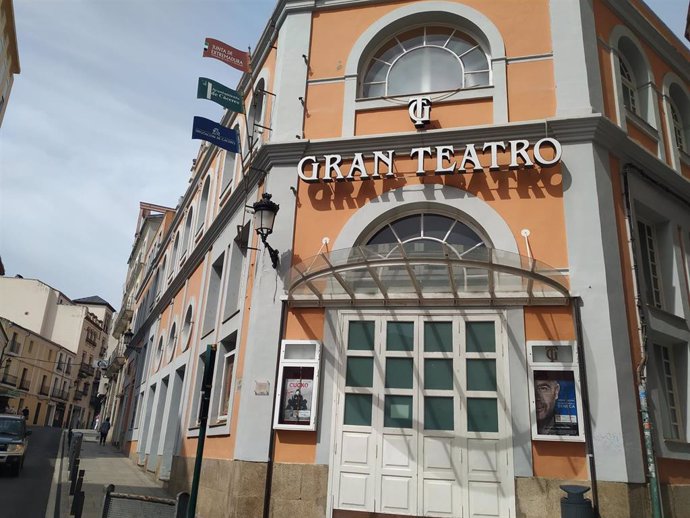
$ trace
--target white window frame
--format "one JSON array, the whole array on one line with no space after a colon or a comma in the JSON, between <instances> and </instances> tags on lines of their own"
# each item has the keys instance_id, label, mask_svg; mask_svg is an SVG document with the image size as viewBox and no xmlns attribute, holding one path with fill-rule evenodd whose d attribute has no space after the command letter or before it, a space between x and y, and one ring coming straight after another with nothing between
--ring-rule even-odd
<instances>
[{"instance_id":1,"label":"white window frame","mask_svg":"<svg viewBox=\"0 0 690 518\"><path fill-rule=\"evenodd\" d=\"M629 62L623 54L619 54L619 73L623 97L621 101L625 109L634 114L641 117L636 80L633 70ZM625 105L625 97L624 93L627 89L628 92L631 106Z\"/></svg>"},{"instance_id":2,"label":"white window frame","mask_svg":"<svg viewBox=\"0 0 690 518\"><path fill-rule=\"evenodd\" d=\"M232 414L232 405L235 389L235 375L237 362L236 359L237 343L234 348L223 355L222 371L221 376L221 382L218 391L217 414L216 421L222 421L229 422ZM221 407L223 404L223 399L228 370L226 367L227 363L230 358L232 358L232 372L230 373L232 378L230 390L228 396L228 404L225 413L221 413Z\"/></svg>"},{"instance_id":3,"label":"white window frame","mask_svg":"<svg viewBox=\"0 0 690 518\"><path fill-rule=\"evenodd\" d=\"M646 289L645 293L650 292L653 300L646 300L647 304L651 305L659 309L664 309L664 301L663 278L659 256L659 242L655 225L654 225L642 218L638 218L637 221L638 230L636 238L640 239L640 234L639 230L642 225L645 229L647 254L644 256L641 244L639 248L643 264L642 265L648 273L652 286L646 286L647 282L647 278L643 275ZM655 290L653 283L656 278L658 289Z\"/></svg>"},{"instance_id":4,"label":"white window frame","mask_svg":"<svg viewBox=\"0 0 690 518\"><path fill-rule=\"evenodd\" d=\"M664 439L668 440L685 442L685 432L683 420L685 416L679 400L679 394L677 382L678 378L676 370L676 365L674 361L674 346L670 345L655 344L659 352L658 356L660 363L658 372L660 388L663 392L664 403L662 411L667 414L668 422L668 426L662 426ZM674 410L676 415L676 422L672 417Z\"/></svg>"}]
</instances>

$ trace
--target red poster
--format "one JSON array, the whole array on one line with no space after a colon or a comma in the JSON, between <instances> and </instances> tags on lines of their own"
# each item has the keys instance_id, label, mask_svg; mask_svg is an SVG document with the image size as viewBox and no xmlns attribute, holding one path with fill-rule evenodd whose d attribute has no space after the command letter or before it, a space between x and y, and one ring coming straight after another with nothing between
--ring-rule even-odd
<instances>
[{"instance_id":1,"label":"red poster","mask_svg":"<svg viewBox=\"0 0 690 518\"><path fill-rule=\"evenodd\" d=\"M236 49L218 40L210 38L206 38L204 46L203 56L217 59L239 70L246 72L250 72L249 57L248 52L244 52Z\"/></svg>"}]
</instances>

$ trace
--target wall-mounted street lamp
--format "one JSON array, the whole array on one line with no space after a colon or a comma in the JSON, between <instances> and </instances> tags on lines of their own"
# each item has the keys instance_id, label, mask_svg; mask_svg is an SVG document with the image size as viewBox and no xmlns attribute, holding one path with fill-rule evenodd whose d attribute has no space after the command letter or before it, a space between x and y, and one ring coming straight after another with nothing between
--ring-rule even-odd
<instances>
[{"instance_id":1,"label":"wall-mounted street lamp","mask_svg":"<svg viewBox=\"0 0 690 518\"><path fill-rule=\"evenodd\" d=\"M279 262L279 252L271 247L267 242L267 237L272 233L276 214L279 209L279 205L271 201L272 194L264 192L261 200L254 203L252 207L254 211L254 227L257 233L261 238L262 242L269 252L273 268L276 269Z\"/></svg>"},{"instance_id":2,"label":"wall-mounted street lamp","mask_svg":"<svg viewBox=\"0 0 690 518\"><path fill-rule=\"evenodd\" d=\"M124 332L122 337L123 339L123 343L127 349L129 346L134 335L130 328L125 332Z\"/></svg>"}]
</instances>

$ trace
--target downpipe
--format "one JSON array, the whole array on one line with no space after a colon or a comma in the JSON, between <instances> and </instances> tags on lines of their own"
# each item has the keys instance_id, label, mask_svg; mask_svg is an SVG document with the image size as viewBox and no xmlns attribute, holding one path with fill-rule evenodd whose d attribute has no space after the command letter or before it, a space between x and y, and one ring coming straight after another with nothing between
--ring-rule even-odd
<instances>
[{"instance_id":1,"label":"downpipe","mask_svg":"<svg viewBox=\"0 0 690 518\"><path fill-rule=\"evenodd\" d=\"M637 170L626 163L622 171L623 191L628 249L631 260L633 287L636 308L638 333L640 344L640 361L636 369L638 385L638 395L640 407L640 415L642 422L646 465L652 513L652 518L663 518L663 511L661 503L660 492L653 438L653 423L649 411L647 385L647 372L648 350L646 318L640 293L639 272L634 246L635 240L632 219L628 176L631 171Z\"/></svg>"}]
</instances>

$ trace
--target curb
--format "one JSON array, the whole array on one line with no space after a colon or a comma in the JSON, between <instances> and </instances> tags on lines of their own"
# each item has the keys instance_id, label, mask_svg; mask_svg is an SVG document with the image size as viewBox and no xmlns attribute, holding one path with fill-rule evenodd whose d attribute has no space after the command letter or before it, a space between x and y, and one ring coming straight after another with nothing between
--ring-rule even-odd
<instances>
[{"instance_id":1,"label":"curb","mask_svg":"<svg viewBox=\"0 0 690 518\"><path fill-rule=\"evenodd\" d=\"M61 434L54 466L48 501L46 507L45 518L60 518L61 483L63 467L64 449L65 431L63 430Z\"/></svg>"}]
</instances>

